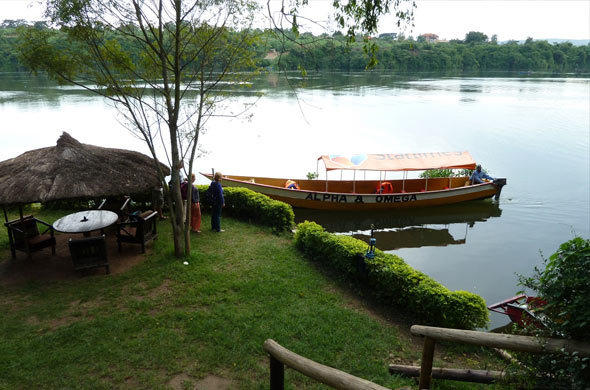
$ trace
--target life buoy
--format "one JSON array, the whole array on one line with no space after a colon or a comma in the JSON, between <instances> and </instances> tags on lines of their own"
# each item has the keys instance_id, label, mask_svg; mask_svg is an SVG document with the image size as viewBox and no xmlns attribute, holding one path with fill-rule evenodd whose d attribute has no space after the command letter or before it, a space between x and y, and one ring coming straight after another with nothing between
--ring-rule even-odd
<instances>
[{"instance_id":1,"label":"life buoy","mask_svg":"<svg viewBox=\"0 0 590 390\"><path fill-rule=\"evenodd\" d=\"M377 188L376 193L383 194L390 194L394 192L394 191L392 183L388 182L381 182L381 183Z\"/></svg>"},{"instance_id":2,"label":"life buoy","mask_svg":"<svg viewBox=\"0 0 590 390\"><path fill-rule=\"evenodd\" d=\"M295 189L299 190L300 189L298 185L295 181L288 179L285 183L285 188L290 189Z\"/></svg>"}]
</instances>

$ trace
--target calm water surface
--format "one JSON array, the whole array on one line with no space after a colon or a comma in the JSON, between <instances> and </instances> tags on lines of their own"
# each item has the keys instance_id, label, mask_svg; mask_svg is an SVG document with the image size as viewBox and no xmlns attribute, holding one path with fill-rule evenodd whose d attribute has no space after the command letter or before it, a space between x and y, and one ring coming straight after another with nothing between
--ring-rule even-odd
<instances>
[{"instance_id":1,"label":"calm water surface","mask_svg":"<svg viewBox=\"0 0 590 390\"><path fill-rule=\"evenodd\" d=\"M575 234L590 237L590 78L546 77L512 78L405 77L383 74L331 74L304 79L272 75L263 76L249 89L236 93L231 105L235 109L254 103L247 118L212 118L202 139L205 154L197 160L198 170L209 172L212 167L225 173L299 178L316 169L316 156L329 153L381 153L468 150L492 175L509 179L499 202L481 201L439 208L387 213L326 213L296 210L296 218L316 220L331 231L367 239L371 223L377 228L377 246L400 256L409 263L451 288L469 290L481 295L490 303L512 296L518 290L516 274L530 274L534 266L542 263L541 253L547 257ZM73 87L59 87L46 80L19 74L0 74L0 160L14 157L28 150L53 145L63 130L84 143L132 149L147 153L147 148L121 125L115 109L102 99ZM507 322L501 315L492 315L492 328Z\"/></svg>"}]
</instances>

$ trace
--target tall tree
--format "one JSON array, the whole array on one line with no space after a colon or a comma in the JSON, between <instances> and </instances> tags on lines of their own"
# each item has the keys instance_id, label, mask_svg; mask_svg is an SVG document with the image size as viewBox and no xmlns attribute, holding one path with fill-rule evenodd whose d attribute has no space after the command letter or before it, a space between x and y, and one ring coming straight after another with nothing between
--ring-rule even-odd
<instances>
[{"instance_id":1,"label":"tall tree","mask_svg":"<svg viewBox=\"0 0 590 390\"><path fill-rule=\"evenodd\" d=\"M223 98L218 88L219 84L244 79L239 72L253 69L253 53L249 48L254 39L249 29L257 7L249 0L47 0L47 15L56 29L21 28L19 50L22 61L34 71L44 71L60 82L75 84L111 100L125 119L129 129L145 141L159 170L158 161L167 159L172 169L170 187L164 182L165 172L158 170L169 206L174 239L175 255L179 257L190 252L189 222L190 218L190 207L183 213L179 170L186 161L189 177L192 172L200 135Z\"/></svg>"},{"instance_id":2,"label":"tall tree","mask_svg":"<svg viewBox=\"0 0 590 390\"><path fill-rule=\"evenodd\" d=\"M471 31L466 34L464 42L467 43L483 43L487 42L488 38L488 36L481 32Z\"/></svg>"}]
</instances>

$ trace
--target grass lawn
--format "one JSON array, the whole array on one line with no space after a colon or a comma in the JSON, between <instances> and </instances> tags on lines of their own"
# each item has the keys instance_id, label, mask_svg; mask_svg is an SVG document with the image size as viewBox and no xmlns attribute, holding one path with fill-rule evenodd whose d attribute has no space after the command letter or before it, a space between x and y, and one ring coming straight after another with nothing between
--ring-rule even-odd
<instances>
[{"instance_id":1,"label":"grass lawn","mask_svg":"<svg viewBox=\"0 0 590 390\"><path fill-rule=\"evenodd\" d=\"M419 364L422 341L409 336L410 321L395 319L395 312L371 303L362 294L303 257L295 248L290 234L272 235L271 230L222 217L223 234L209 231L209 215L203 214L203 233L193 236L191 257L179 260L173 257L168 221L160 223L160 236L143 262L126 273L81 277L77 280L54 282L38 281L15 285L0 285L0 388L193 388L216 380L229 388L268 389L269 374L268 357L261 348L267 337L303 356L391 388L416 385L412 379L390 376L387 368L389 363ZM448 345L439 348L435 365L477 368L501 365L492 355L480 349ZM285 378L288 388L324 388L319 384L287 368ZM478 385L434 380L435 389L471 389ZM0 259L10 259L5 230L0 231ZM50 222L68 212L40 211L40 218ZM27 261L21 254L18 261Z\"/></svg>"}]
</instances>

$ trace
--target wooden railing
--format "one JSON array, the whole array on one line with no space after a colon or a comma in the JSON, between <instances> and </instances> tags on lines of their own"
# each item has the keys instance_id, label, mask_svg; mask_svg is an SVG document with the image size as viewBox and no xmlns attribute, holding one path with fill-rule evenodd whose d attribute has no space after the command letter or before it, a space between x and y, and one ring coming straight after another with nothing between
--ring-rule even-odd
<instances>
[{"instance_id":1,"label":"wooden railing","mask_svg":"<svg viewBox=\"0 0 590 390\"><path fill-rule=\"evenodd\" d=\"M264 343L263 347L270 357L270 386L271 390L280 390L284 389L284 367L285 365L307 376L327 385L337 389L348 390L390 390L372 382L354 376L342 371L321 364L296 354L280 345L273 340L267 339Z\"/></svg>"},{"instance_id":2,"label":"wooden railing","mask_svg":"<svg viewBox=\"0 0 590 390\"><path fill-rule=\"evenodd\" d=\"M590 356L590 343L560 339L540 339L529 336L512 335L453 329L415 325L410 328L413 335L424 336L424 345L421 366L419 370L419 389L429 389L432 377L447 379L461 379L461 373L471 377L472 381L481 382L496 380L502 377L502 373L477 370L461 370L436 368L432 368L435 345L437 341L446 341L525 352L536 353L550 353L564 351L571 353L576 352L581 356ZM402 373L410 375L418 373L417 367L409 366L390 366L390 372Z\"/></svg>"}]
</instances>

